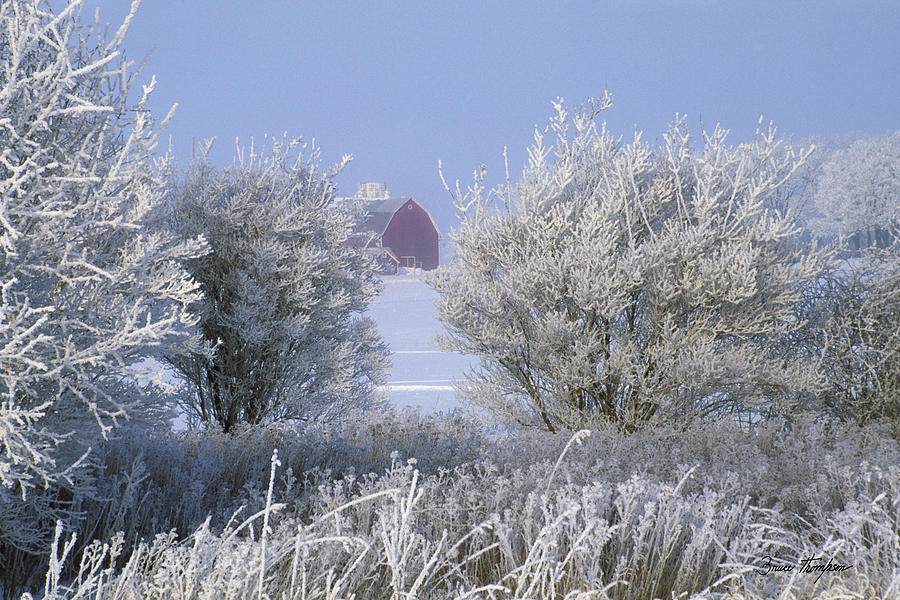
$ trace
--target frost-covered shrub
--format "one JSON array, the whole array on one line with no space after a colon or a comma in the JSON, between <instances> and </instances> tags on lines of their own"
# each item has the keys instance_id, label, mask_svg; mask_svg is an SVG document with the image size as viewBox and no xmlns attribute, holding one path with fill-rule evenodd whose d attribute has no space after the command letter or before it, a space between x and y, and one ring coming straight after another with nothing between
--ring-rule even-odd
<instances>
[{"instance_id":1,"label":"frost-covered shrub","mask_svg":"<svg viewBox=\"0 0 900 600\"><path fill-rule=\"evenodd\" d=\"M249 148L230 169L218 170L204 160L196 161L183 181L173 182L171 224L189 238L200 234L209 242L210 253L186 262L187 269L199 283L204 297L190 306L199 321L199 330L211 347L169 356L169 361L191 386L184 406L191 417L207 423L218 423L227 433L239 423L253 424L280 419L333 419L348 412L366 408L375 403L374 391L387 366L387 351L372 321L362 314L379 289L366 254L346 243L354 227L353 214L335 205L332 178L340 169L320 170L317 150L307 151L299 140L276 142L269 153Z\"/></svg>"},{"instance_id":2,"label":"frost-covered shrub","mask_svg":"<svg viewBox=\"0 0 900 600\"><path fill-rule=\"evenodd\" d=\"M850 248L856 250L868 247L885 248L895 241L900 223L900 173L897 168L900 158L900 130L879 136L863 137L832 150L822 162L821 170L816 174L813 199L819 215L818 225L826 233L846 236Z\"/></svg>"},{"instance_id":3,"label":"frost-covered shrub","mask_svg":"<svg viewBox=\"0 0 900 600\"><path fill-rule=\"evenodd\" d=\"M329 427L323 428L322 433L329 438L336 437L348 446L361 449L365 452L365 463L356 465L356 472L381 472L392 463L391 455L396 452L401 460L416 457L420 471L430 474L440 468L450 468L489 456L493 456L501 444L479 423L468 419L458 412L424 414L411 408L369 412L356 419L346 419Z\"/></svg>"},{"instance_id":4,"label":"frost-covered shrub","mask_svg":"<svg viewBox=\"0 0 900 600\"><path fill-rule=\"evenodd\" d=\"M166 424L170 408L164 395L137 376L133 365L180 342L194 321L185 306L196 298L196 285L180 266L180 260L201 253L201 244L190 240L176 243L160 225L158 211L164 190L153 153L161 127L147 111L153 80L135 97L136 70L123 54L123 41L134 16L134 9L111 38L104 27L83 25L79 17L84 2L54 3L35 0L11 0L0 3L0 313L0 562L2 570L17 569L17 553L44 552L56 518L68 519L70 502L91 493L90 478L84 472L88 447L126 420Z\"/></svg>"},{"instance_id":5,"label":"frost-covered shrub","mask_svg":"<svg viewBox=\"0 0 900 600\"><path fill-rule=\"evenodd\" d=\"M827 389L823 396L826 411L838 417L865 423L882 420L892 423L896 432L900 435L900 241L885 249L868 249L847 261L829 277L818 284L819 295L814 304L815 312L809 326L815 334L811 339L821 350L821 368L827 375Z\"/></svg>"},{"instance_id":6,"label":"frost-covered shrub","mask_svg":"<svg viewBox=\"0 0 900 600\"><path fill-rule=\"evenodd\" d=\"M780 399L818 390L821 382L811 362L785 359L780 340L802 326L794 315L803 282L817 279L829 259L824 252L801 252L794 215L768 209L773 196L805 156L781 145L770 126L748 143L730 147L723 128L707 134L701 150L696 150L683 120L675 121L658 147L643 141L639 133L631 143L623 143L595 122L595 113L609 102L571 116L559 101L549 128L553 145L538 131L520 182L488 194L478 178L467 194L456 192L462 219L454 234L456 261L429 279L439 293L438 314L449 332L443 339L445 348L479 356L480 364L461 387L463 396L504 420L549 429L592 427L609 421L630 432L648 421L681 422L729 413L756 415L769 411Z\"/></svg>"}]
</instances>

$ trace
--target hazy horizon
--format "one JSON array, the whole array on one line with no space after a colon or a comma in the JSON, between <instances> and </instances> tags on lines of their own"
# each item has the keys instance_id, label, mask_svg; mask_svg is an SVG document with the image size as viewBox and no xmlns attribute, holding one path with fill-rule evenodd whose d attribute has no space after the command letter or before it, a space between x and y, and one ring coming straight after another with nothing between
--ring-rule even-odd
<instances>
[{"instance_id":1,"label":"hazy horizon","mask_svg":"<svg viewBox=\"0 0 900 600\"><path fill-rule=\"evenodd\" d=\"M232 163L235 139L287 134L317 140L327 166L349 152L355 159L336 180L340 195L354 195L358 182L384 181L394 195L415 196L433 215L444 233L456 222L451 202L438 177L437 162L442 159L446 179L469 183L474 169L485 163L491 185L504 181L503 150L506 145L513 179L520 173L536 126L544 126L551 113L551 101L561 95L573 107L608 90L616 97L613 108L603 115L613 132L628 139L638 127L649 140L657 139L676 113L685 114L693 129L723 124L735 142L750 138L762 113L785 137L837 137L852 133L877 134L900 128L900 35L900 2L568 2L356 3L342 1L303 4L273 0L251 3L200 0L187 4L158 0L143 3L126 42L127 53L137 62L156 47L139 81L147 82L154 73L159 81L150 106L159 118L176 102L180 105L169 130L179 163L187 164L193 139L217 138L211 157L219 165ZM99 5L101 20L117 27L127 12L127 3L89 0L85 18Z\"/></svg>"}]
</instances>

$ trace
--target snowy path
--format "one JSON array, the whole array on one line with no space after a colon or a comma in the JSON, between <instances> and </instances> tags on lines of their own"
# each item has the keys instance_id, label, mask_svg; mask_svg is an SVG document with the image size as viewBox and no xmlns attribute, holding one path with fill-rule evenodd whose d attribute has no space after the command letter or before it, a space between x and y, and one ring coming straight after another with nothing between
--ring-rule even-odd
<instances>
[{"instance_id":1,"label":"snowy path","mask_svg":"<svg viewBox=\"0 0 900 600\"><path fill-rule=\"evenodd\" d=\"M474 359L453 353L442 352L435 347L433 340L443 329L436 317L434 302L438 295L419 279L401 275L398 277L384 277L385 293L370 307L369 314L376 322L380 331L392 352L393 367L386 383L382 388L394 405L401 406L412 405L421 407L426 410L449 410L460 405L453 390L452 381L461 378L465 369L472 363Z\"/></svg>"}]
</instances>

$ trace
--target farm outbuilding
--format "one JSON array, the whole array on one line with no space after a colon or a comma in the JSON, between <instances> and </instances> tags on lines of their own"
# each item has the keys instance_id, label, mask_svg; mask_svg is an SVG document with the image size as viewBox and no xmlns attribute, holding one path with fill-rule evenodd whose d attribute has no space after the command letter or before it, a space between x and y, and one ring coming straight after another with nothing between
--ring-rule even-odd
<instances>
[{"instance_id":1,"label":"farm outbuilding","mask_svg":"<svg viewBox=\"0 0 900 600\"><path fill-rule=\"evenodd\" d=\"M367 216L359 225L358 230L361 235L368 236L367 248L381 248L386 252L378 254L383 260L386 272L396 272L396 266L392 269L389 263L396 262L398 267L420 268L424 270L433 270L439 265L439 245L440 233L430 213L412 197L390 197L384 184L360 184L357 198L365 199Z\"/></svg>"},{"instance_id":2,"label":"farm outbuilding","mask_svg":"<svg viewBox=\"0 0 900 600\"><path fill-rule=\"evenodd\" d=\"M393 253L389 247L366 247L366 253L375 260L377 267L377 272L384 274L389 274L394 275L399 273L400 261Z\"/></svg>"}]
</instances>

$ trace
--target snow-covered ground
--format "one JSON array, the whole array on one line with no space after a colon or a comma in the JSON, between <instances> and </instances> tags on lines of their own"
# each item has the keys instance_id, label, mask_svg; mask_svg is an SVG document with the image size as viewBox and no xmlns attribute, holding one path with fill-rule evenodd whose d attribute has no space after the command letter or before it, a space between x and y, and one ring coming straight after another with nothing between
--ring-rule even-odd
<instances>
[{"instance_id":1,"label":"snow-covered ground","mask_svg":"<svg viewBox=\"0 0 900 600\"><path fill-rule=\"evenodd\" d=\"M443 329L436 317L435 301L438 295L417 276L401 273L400 275L383 277L384 292L369 309L369 314L376 322L380 331L391 350L393 366L384 390L394 406L419 406L426 410L446 411L459 406L452 385L452 380L461 378L466 368L475 362L474 358L451 353L442 352L435 347L434 339Z\"/></svg>"}]
</instances>

